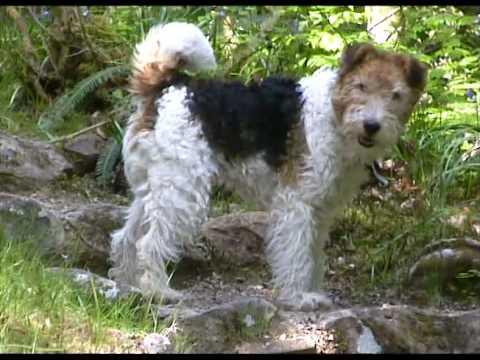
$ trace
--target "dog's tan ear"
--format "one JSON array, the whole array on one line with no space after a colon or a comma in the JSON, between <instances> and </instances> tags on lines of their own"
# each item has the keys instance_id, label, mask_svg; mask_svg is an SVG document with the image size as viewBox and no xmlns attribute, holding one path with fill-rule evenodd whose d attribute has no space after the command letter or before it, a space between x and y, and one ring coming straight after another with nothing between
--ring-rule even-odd
<instances>
[{"instance_id":1,"label":"dog's tan ear","mask_svg":"<svg viewBox=\"0 0 480 360\"><path fill-rule=\"evenodd\" d=\"M364 61L377 55L378 53L374 46L370 44L366 43L355 43L348 46L344 51L342 57L340 67L340 71L342 75L349 72L358 65Z\"/></svg>"},{"instance_id":2,"label":"dog's tan ear","mask_svg":"<svg viewBox=\"0 0 480 360\"><path fill-rule=\"evenodd\" d=\"M428 69L427 65L410 56L405 59L403 67L405 72L407 82L409 86L419 91L423 91L425 88L427 80Z\"/></svg>"}]
</instances>

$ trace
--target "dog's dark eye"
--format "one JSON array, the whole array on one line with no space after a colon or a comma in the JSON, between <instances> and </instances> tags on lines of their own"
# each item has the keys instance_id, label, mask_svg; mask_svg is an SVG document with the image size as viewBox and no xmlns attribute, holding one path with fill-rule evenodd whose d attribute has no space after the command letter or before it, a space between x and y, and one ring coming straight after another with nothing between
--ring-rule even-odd
<instances>
[{"instance_id":1,"label":"dog's dark eye","mask_svg":"<svg viewBox=\"0 0 480 360\"><path fill-rule=\"evenodd\" d=\"M394 91L392 94L392 99L395 100L400 100L401 98L401 93L397 91Z\"/></svg>"},{"instance_id":2,"label":"dog's dark eye","mask_svg":"<svg viewBox=\"0 0 480 360\"><path fill-rule=\"evenodd\" d=\"M365 91L366 88L364 84L362 83L357 83L355 86L358 90L363 91Z\"/></svg>"}]
</instances>

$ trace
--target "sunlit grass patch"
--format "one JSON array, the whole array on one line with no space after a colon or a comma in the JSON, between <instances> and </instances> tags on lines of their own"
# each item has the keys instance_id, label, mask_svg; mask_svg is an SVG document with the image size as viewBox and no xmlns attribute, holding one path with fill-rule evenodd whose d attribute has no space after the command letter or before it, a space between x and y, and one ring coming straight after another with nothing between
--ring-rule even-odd
<instances>
[{"instance_id":1,"label":"sunlit grass patch","mask_svg":"<svg viewBox=\"0 0 480 360\"><path fill-rule=\"evenodd\" d=\"M140 303L133 298L114 302L107 300L98 291L86 292L77 287L62 272L56 273L48 271L48 264L37 255L34 244L28 241L22 242L8 240L3 235L0 239L0 310L0 352L110 352L125 351L126 344L113 335L116 331L132 333L159 331L165 326L157 321L149 304Z\"/></svg>"}]
</instances>

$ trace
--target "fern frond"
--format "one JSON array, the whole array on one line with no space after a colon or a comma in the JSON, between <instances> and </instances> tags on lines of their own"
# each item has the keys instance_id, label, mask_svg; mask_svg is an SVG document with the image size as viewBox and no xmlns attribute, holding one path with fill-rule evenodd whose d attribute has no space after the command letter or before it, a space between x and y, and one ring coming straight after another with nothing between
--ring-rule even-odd
<instances>
[{"instance_id":1,"label":"fern frond","mask_svg":"<svg viewBox=\"0 0 480 360\"><path fill-rule=\"evenodd\" d=\"M62 124L65 115L74 110L84 99L101 85L114 78L128 76L130 72L130 67L127 65L119 65L105 69L94 74L81 81L71 90L62 96L41 114L38 121L38 125L40 129L50 135L50 132Z\"/></svg>"},{"instance_id":2,"label":"fern frond","mask_svg":"<svg viewBox=\"0 0 480 360\"><path fill-rule=\"evenodd\" d=\"M117 143L122 144L125 132L125 130L115 119L113 122L114 128L113 137Z\"/></svg>"},{"instance_id":3,"label":"fern frond","mask_svg":"<svg viewBox=\"0 0 480 360\"><path fill-rule=\"evenodd\" d=\"M109 146L106 146L104 150L100 155L97 161L96 166L96 178L98 182L101 186L106 186L110 185L114 177L116 165L117 165L121 158L122 143L120 143L117 141L112 141Z\"/></svg>"}]
</instances>

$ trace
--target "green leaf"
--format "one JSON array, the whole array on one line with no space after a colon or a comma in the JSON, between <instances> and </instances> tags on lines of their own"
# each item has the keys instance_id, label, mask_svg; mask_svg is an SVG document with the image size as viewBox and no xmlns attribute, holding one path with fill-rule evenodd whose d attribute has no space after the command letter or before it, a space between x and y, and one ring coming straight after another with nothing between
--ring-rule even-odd
<instances>
[{"instance_id":1,"label":"green leaf","mask_svg":"<svg viewBox=\"0 0 480 360\"><path fill-rule=\"evenodd\" d=\"M104 150L100 155L97 161L96 168L96 178L98 182L101 186L106 186L110 185L112 180L114 177L116 165L117 165L121 158L122 144L115 140L110 143L110 145L106 146Z\"/></svg>"},{"instance_id":2,"label":"green leaf","mask_svg":"<svg viewBox=\"0 0 480 360\"><path fill-rule=\"evenodd\" d=\"M130 67L127 65L119 65L105 69L94 74L83 80L74 87L74 88L58 99L39 116L38 125L41 130L50 135L50 133L61 125L66 115L76 109L76 108L83 100L100 86L110 80L115 78L128 76L130 72Z\"/></svg>"}]
</instances>

